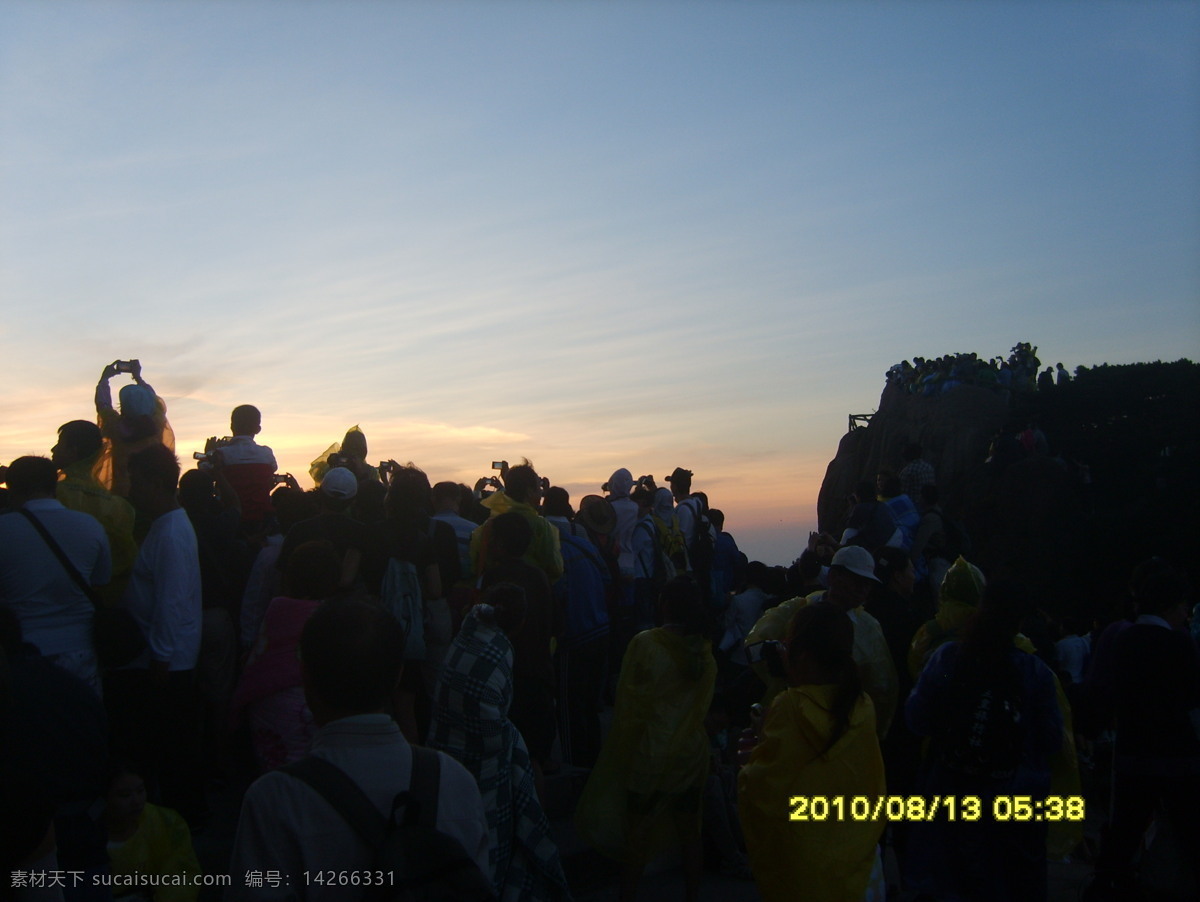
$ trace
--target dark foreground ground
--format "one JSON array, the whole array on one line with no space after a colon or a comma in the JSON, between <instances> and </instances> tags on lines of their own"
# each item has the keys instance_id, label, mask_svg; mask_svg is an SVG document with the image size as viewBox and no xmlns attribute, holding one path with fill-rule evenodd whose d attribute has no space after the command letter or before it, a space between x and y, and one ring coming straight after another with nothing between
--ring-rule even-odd
<instances>
[{"instance_id":1,"label":"dark foreground ground","mask_svg":"<svg viewBox=\"0 0 1200 902\"><path fill-rule=\"evenodd\" d=\"M544 803L557 839L567 875L577 902L597 902L617 899L617 872L612 863L595 853L575 835L571 821L574 806L586 780L586 771L564 767L560 772L547 778L547 798ZM1144 858L1142 870L1142 899L1148 902L1191 902L1200 896L1183 866L1184 856L1195 857L1200 850L1180 850L1167 830L1158 830ZM214 786L210 794L214 815L193 839L205 873L225 873L236 828L237 809L246 780L233 780L221 786ZM1049 862L1049 902L1077 902L1093 871L1085 848L1069 859ZM639 888L639 899L661 902L683 898L682 874L676 861L665 859L651 865ZM703 902L748 902L761 898L752 881L729 876L714 870L705 870L700 896ZM916 895L903 889L894 855L885 847L885 871L889 885L889 900L912 902ZM1085 833L1094 848L1104 811L1090 799ZM220 899L220 890L205 889L201 900Z\"/></svg>"}]
</instances>

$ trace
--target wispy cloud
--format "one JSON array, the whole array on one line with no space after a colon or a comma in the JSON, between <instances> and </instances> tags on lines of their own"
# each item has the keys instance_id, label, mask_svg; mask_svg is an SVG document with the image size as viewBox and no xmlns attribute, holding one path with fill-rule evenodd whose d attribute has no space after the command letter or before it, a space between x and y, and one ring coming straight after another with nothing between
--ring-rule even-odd
<instances>
[{"instance_id":1,"label":"wispy cloud","mask_svg":"<svg viewBox=\"0 0 1200 902\"><path fill-rule=\"evenodd\" d=\"M970 350L992 355L1029 339L1069 366L1130 354L1171 359L1195 353L1200 229L1181 187L1199 184L1191 111L1198 109L1194 9L1165 3L1135 10L965 5L933 23L917 6L711 5L687 10L586 4L428 5L366 3L167 5L8 4L0 37L0 284L8 380L0 420L0 458L47 445L60 422L92 414L92 388L103 364L117 357L140 356L150 381L168 400L182 455L226 428L233 405L254 402L264 411L264 439L294 473L358 421L379 456L416 461L437 477L473 481L495 459L525 455L572 490L594 491L618 465L660 476L676 465L691 466L725 512L760 543L810 521L820 480L850 414L875 407L886 367L906 357Z\"/></svg>"}]
</instances>

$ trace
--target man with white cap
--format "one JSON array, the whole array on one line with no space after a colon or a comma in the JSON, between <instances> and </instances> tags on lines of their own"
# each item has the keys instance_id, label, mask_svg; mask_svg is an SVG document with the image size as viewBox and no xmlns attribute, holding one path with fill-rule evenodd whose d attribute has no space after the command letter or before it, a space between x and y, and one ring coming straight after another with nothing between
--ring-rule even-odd
<instances>
[{"instance_id":1,"label":"man with white cap","mask_svg":"<svg viewBox=\"0 0 1200 902\"><path fill-rule=\"evenodd\" d=\"M352 588L359 580L359 568L368 539L365 526L347 513L358 491L358 480L353 472L343 467L336 467L327 471L316 494L323 513L295 524L286 534L277 565L279 570L284 571L291 553L306 541L325 540L331 542L342 561L342 573L340 585L343 589Z\"/></svg>"},{"instance_id":2,"label":"man with white cap","mask_svg":"<svg viewBox=\"0 0 1200 902\"><path fill-rule=\"evenodd\" d=\"M886 734L897 707L898 679L894 664L880 624L863 606L878 580L874 573L875 561L870 552L860 546L848 546L839 550L832 558L829 571L829 589L788 600L765 612L744 640L749 658L755 658L752 647L767 640L783 640L786 636L792 619L799 608L811 603L833 603L847 613L854 626L853 658L857 666L863 687L874 703L878 736L882 739ZM770 690L778 691L784 688L782 680L772 687L768 677L764 677ZM767 672L762 668L760 677Z\"/></svg>"},{"instance_id":3,"label":"man with white cap","mask_svg":"<svg viewBox=\"0 0 1200 902\"><path fill-rule=\"evenodd\" d=\"M857 546L848 546L839 550L832 558L829 573L829 589L819 595L821 600L838 605L847 613L854 625L853 657L858 667L864 689L875 704L878 733L881 738L886 735L897 706L898 679L889 649L880 624L863 606L879 580L875 575L875 559L867 549ZM818 600L810 595L810 601Z\"/></svg>"}]
</instances>

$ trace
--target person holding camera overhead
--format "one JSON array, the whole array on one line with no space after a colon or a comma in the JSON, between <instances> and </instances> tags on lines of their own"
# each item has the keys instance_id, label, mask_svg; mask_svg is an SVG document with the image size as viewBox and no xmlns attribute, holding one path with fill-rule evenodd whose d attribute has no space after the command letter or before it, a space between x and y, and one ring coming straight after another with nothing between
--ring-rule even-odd
<instances>
[{"instance_id":1,"label":"person holding camera overhead","mask_svg":"<svg viewBox=\"0 0 1200 902\"><path fill-rule=\"evenodd\" d=\"M363 523L378 522L384 518L384 497L386 493L386 481L381 475L380 469L388 466L383 463L377 468L367 463L368 448L366 436L357 424L348 430L341 442L333 444L312 461L309 472L317 487L321 486L327 472L336 468L344 468L355 476L357 487L350 513L357 520Z\"/></svg>"},{"instance_id":2,"label":"person holding camera overhead","mask_svg":"<svg viewBox=\"0 0 1200 902\"><path fill-rule=\"evenodd\" d=\"M105 446L96 464L95 477L106 488L123 498L129 495L128 459L132 453L160 444L174 451L174 434L166 418L166 403L142 377L140 360L116 360L105 367L96 388L95 404ZM112 377L127 372L135 381L122 387L119 393L120 411L113 407L109 382Z\"/></svg>"}]
</instances>

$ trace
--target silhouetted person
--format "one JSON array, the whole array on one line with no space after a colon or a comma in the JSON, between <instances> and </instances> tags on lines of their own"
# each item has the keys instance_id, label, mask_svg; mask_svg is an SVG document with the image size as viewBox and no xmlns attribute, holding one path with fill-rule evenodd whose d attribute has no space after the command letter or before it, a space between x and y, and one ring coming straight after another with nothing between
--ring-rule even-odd
<instances>
[{"instance_id":1,"label":"silhouetted person","mask_svg":"<svg viewBox=\"0 0 1200 902\"><path fill-rule=\"evenodd\" d=\"M1185 629L1190 604L1188 582L1178 570L1159 558L1143 563L1134 576L1133 587L1138 617L1115 638L1110 661L1116 729L1111 819L1102 837L1095 885L1089 889L1089 899L1125 899L1137 888L1135 861L1146 831L1159 806L1166 814L1183 857L1196 877L1195 851L1200 845L1200 735L1197 731L1197 715L1200 710L1200 665L1196 644Z\"/></svg>"},{"instance_id":2,"label":"silhouetted person","mask_svg":"<svg viewBox=\"0 0 1200 902\"><path fill-rule=\"evenodd\" d=\"M551 638L561 632L560 613L553 604L550 584L543 571L525 560L532 533L528 520L520 513L512 511L490 519L489 556L483 572L481 587L486 589L499 583L511 583L522 588L526 595L527 613L522 627L509 636L514 650L513 678L514 694L509 717L524 736L535 765L542 766L549 760L555 735L555 708L554 669L551 654Z\"/></svg>"},{"instance_id":3,"label":"silhouetted person","mask_svg":"<svg viewBox=\"0 0 1200 902\"><path fill-rule=\"evenodd\" d=\"M178 499L179 464L173 452L163 445L153 445L129 457L130 498L141 517L150 524L126 592L125 604L147 640L148 649L126 667L106 674L105 693L116 751L144 764L152 793L159 801L193 820L206 814L199 757L200 710L195 670L199 656L202 625L202 583L195 530Z\"/></svg>"},{"instance_id":4,"label":"silhouetted person","mask_svg":"<svg viewBox=\"0 0 1200 902\"><path fill-rule=\"evenodd\" d=\"M419 794L422 788L413 785L414 759L420 752L406 741L389 713L401 674L405 636L394 618L378 606L355 600L335 600L320 607L307 622L301 636L302 677L305 695L318 728L310 757L337 768L358 786L384 819L391 816L397 795L411 788ZM235 880L225 897L232 901L328 899L346 895L340 888L305 884L294 877L305 872L365 873L374 866L375 854L312 784L276 770L259 778L245 794L230 865L232 874L266 870L292 876L291 883L249 888L244 880ZM465 768L444 753L433 753L439 772L437 811L428 820L437 830L457 840L478 870L477 880L486 888L490 874L487 822L477 782Z\"/></svg>"},{"instance_id":5,"label":"silhouetted person","mask_svg":"<svg viewBox=\"0 0 1200 902\"><path fill-rule=\"evenodd\" d=\"M137 554L137 544L134 538L135 512L127 500L108 491L95 477L94 472L104 447L100 428L90 421L76 420L59 426L58 440L51 451L51 458L62 474L57 484L56 497L68 509L89 514L100 522L107 536L112 557L112 579L98 593L105 602L115 603L122 595Z\"/></svg>"},{"instance_id":6,"label":"silhouetted person","mask_svg":"<svg viewBox=\"0 0 1200 902\"><path fill-rule=\"evenodd\" d=\"M257 532L271 512L270 494L275 484L274 480L277 464L271 448L257 443L254 437L261 432L261 412L253 405L241 405L233 409L231 416L232 439L215 452L224 476L239 499L242 522L248 532Z\"/></svg>"},{"instance_id":7,"label":"silhouetted person","mask_svg":"<svg viewBox=\"0 0 1200 902\"><path fill-rule=\"evenodd\" d=\"M0 516L0 603L14 611L20 621L25 639L51 661L76 676L100 693L99 667L92 638L95 606L86 587L108 583L111 563L108 541L99 521L87 514L67 509L55 498L58 470L49 458L21 457L8 468L9 501L14 511ZM74 574L60 560L55 548L66 557ZM45 530L49 541L38 531L38 526Z\"/></svg>"},{"instance_id":8,"label":"silhouetted person","mask_svg":"<svg viewBox=\"0 0 1200 902\"><path fill-rule=\"evenodd\" d=\"M100 427L107 444L96 466L96 478L107 488L124 498L129 494L128 459L133 453L160 444L174 450L174 435L166 417L166 404L142 377L140 360L116 361L106 366L96 387L95 401ZM113 408L109 380L120 372L129 372L135 383L123 386L119 393L120 411Z\"/></svg>"}]
</instances>

